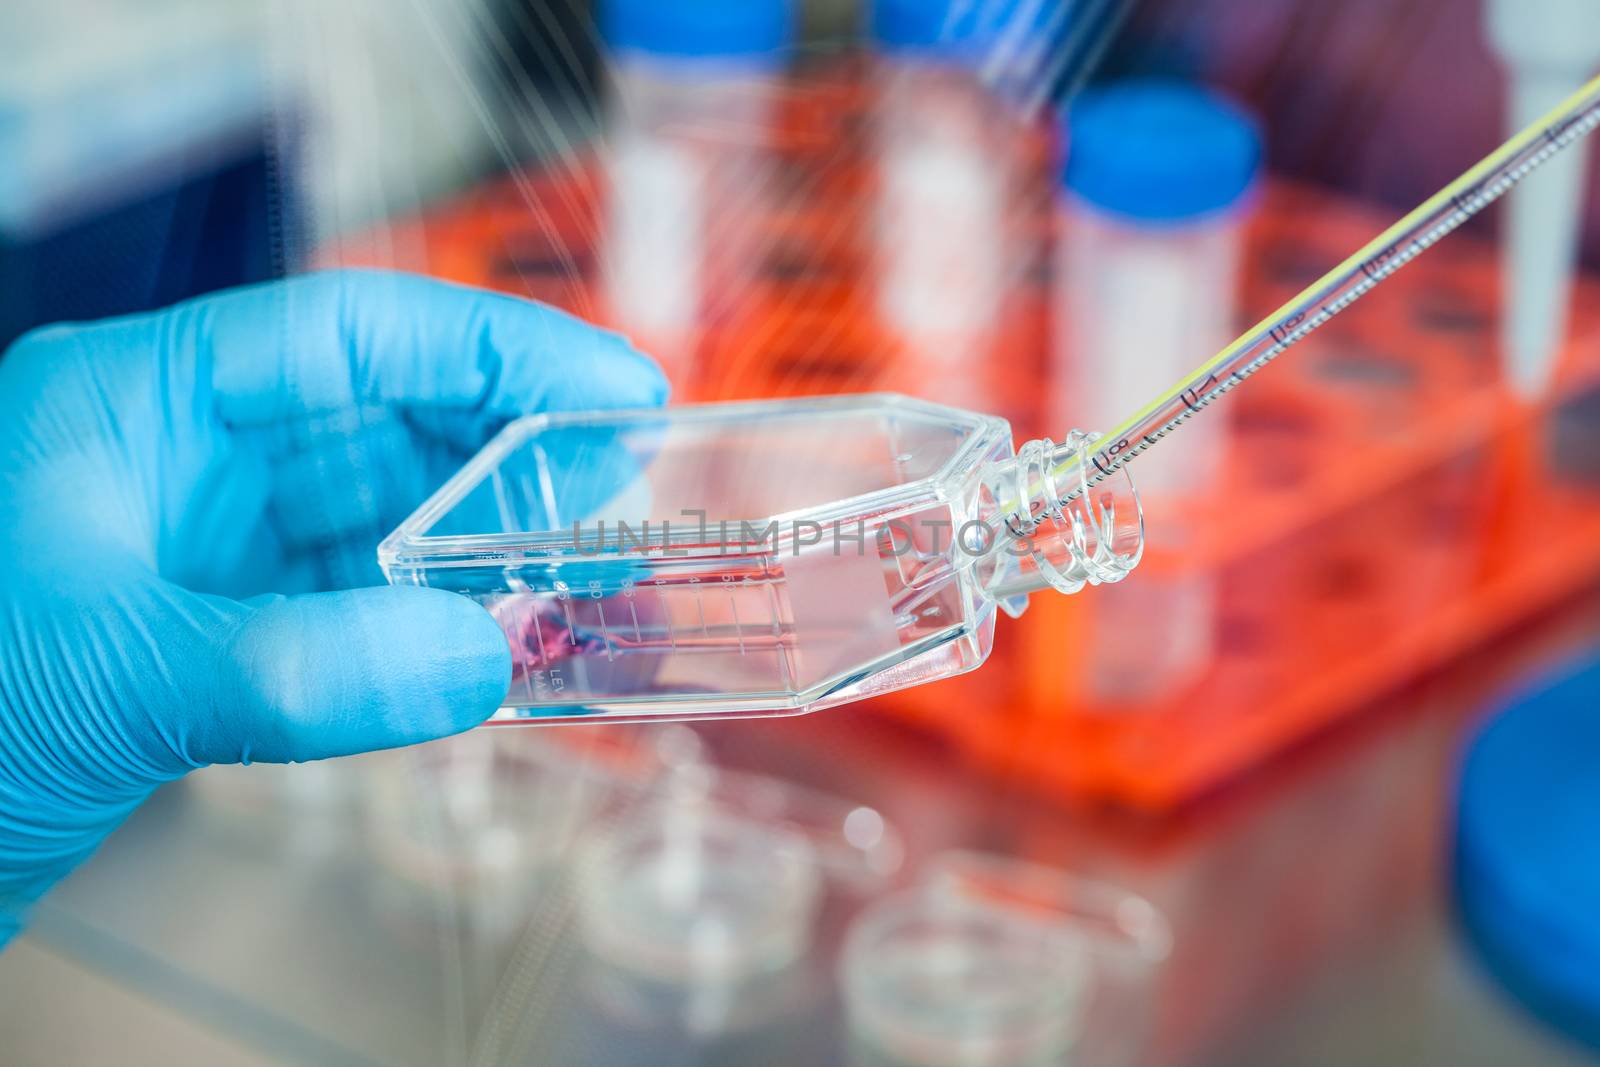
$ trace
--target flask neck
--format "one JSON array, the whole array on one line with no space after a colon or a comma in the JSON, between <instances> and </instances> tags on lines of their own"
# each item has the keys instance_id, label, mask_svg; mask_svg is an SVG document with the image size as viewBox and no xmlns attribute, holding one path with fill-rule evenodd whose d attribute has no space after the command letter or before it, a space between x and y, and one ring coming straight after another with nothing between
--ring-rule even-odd
<instances>
[{"instance_id":1,"label":"flask neck","mask_svg":"<svg viewBox=\"0 0 1600 1067\"><path fill-rule=\"evenodd\" d=\"M1026 442L1011 461L997 464L986 480L996 536L979 562L978 585L1012 614L1019 614L1026 595L1048 588L1070 595L1086 586L1118 582L1138 564L1144 548L1143 509L1126 467L1091 488L1085 466L1097 436L1074 430L1059 444L1045 437Z\"/></svg>"}]
</instances>

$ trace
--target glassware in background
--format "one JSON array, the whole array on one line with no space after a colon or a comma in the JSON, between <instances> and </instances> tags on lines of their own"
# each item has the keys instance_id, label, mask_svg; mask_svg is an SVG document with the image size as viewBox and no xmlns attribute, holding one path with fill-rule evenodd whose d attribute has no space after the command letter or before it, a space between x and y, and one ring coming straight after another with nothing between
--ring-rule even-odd
<instances>
[{"instance_id":1,"label":"glassware in background","mask_svg":"<svg viewBox=\"0 0 1600 1067\"><path fill-rule=\"evenodd\" d=\"M917 396L986 411L996 411L997 335L1002 302L1026 264L1009 206L1019 194L1027 120L1022 103L990 91L981 78L984 70L1014 71L1031 51L1049 52L1047 36L1064 19L1055 0L873 0L869 25L875 56L877 307L883 325L901 342L915 367Z\"/></svg>"},{"instance_id":2,"label":"glassware in background","mask_svg":"<svg viewBox=\"0 0 1600 1067\"><path fill-rule=\"evenodd\" d=\"M843 981L854 1030L863 1046L855 1052L858 1062L913 1067L1019 1067L1063 1062L1081 1009L1078 1002L1081 965L1069 935L1047 924L1037 924L1010 913L912 890L876 903L853 931L845 960Z\"/></svg>"},{"instance_id":3,"label":"glassware in background","mask_svg":"<svg viewBox=\"0 0 1600 1067\"><path fill-rule=\"evenodd\" d=\"M689 375L703 325L747 297L765 252L758 228L774 191L765 152L777 92L790 55L795 16L791 0L693 0L665 5L656 0L600 0L599 23L612 63L612 90L606 122L607 220L603 237L602 274L610 321L659 359L676 385Z\"/></svg>"},{"instance_id":4,"label":"glassware in background","mask_svg":"<svg viewBox=\"0 0 1600 1067\"><path fill-rule=\"evenodd\" d=\"M1242 230L1258 179L1262 146L1253 122L1236 105L1200 86L1156 80L1125 82L1085 93L1070 107L1056 265L1055 393L1049 408L1072 425L1108 429L1161 393L1234 337ZM1149 571L1138 588L1121 588L1098 604L1087 690L1099 699L1141 698L1169 692L1188 682L1211 661L1215 640L1216 576L1194 567L1165 572ZM1141 491L1161 502L1157 544L1179 549L1191 533L1182 511L1216 487L1228 436L1229 412L1212 412L1183 426L1181 441L1138 457Z\"/></svg>"},{"instance_id":5,"label":"glassware in background","mask_svg":"<svg viewBox=\"0 0 1600 1067\"><path fill-rule=\"evenodd\" d=\"M957 851L934 858L920 886L876 900L853 922L839 968L859 1063L905 1067L1041 1067L1069 1062L1114 1067L1135 1063L1148 1041L1155 981L1171 949L1171 932L1159 911L1134 894L1062 871L991 854Z\"/></svg>"},{"instance_id":6,"label":"glassware in background","mask_svg":"<svg viewBox=\"0 0 1600 1067\"><path fill-rule=\"evenodd\" d=\"M668 770L704 758L698 738L686 728L670 726L559 736L521 731L474 731L408 750L371 757L365 797L370 846L377 869L368 883L373 903L396 940L421 958L438 957L450 978L444 1023L464 1048L470 1034L475 1055L490 1054L538 1019L538 1012L577 999L577 993L529 1004L523 982L547 966L577 967L578 957L570 876L586 831L624 807Z\"/></svg>"},{"instance_id":7,"label":"glassware in background","mask_svg":"<svg viewBox=\"0 0 1600 1067\"><path fill-rule=\"evenodd\" d=\"M366 810L373 851L390 878L380 890L414 914L464 920L497 939L513 931L552 888L586 826L636 790L643 789L672 762L699 759L697 742L689 732L670 727L666 733L623 733L611 738L561 742L547 736L499 731L475 731L402 752L368 758Z\"/></svg>"},{"instance_id":8,"label":"glassware in background","mask_svg":"<svg viewBox=\"0 0 1600 1067\"><path fill-rule=\"evenodd\" d=\"M882 889L899 869L905 852L897 831L873 808L774 778L702 765L682 767L612 818L589 828L575 866L573 888L583 941L593 959L589 982L602 1013L633 1029L655 1029L710 1041L813 1008L823 993L812 960L820 915L829 897L856 899Z\"/></svg>"}]
</instances>

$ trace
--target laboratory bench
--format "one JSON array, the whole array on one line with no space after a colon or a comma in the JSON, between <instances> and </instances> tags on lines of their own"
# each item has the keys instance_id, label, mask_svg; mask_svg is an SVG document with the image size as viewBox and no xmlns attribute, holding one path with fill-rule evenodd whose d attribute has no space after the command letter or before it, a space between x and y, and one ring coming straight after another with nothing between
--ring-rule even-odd
<instances>
[{"instance_id":1,"label":"laboratory bench","mask_svg":"<svg viewBox=\"0 0 1600 1067\"><path fill-rule=\"evenodd\" d=\"M828 898L810 945L793 965L736 989L700 989L626 970L587 950L558 872L528 876L514 901L428 890L384 852L370 812L361 813L361 781L381 761L407 758L384 753L306 769L233 768L164 788L39 908L28 930L0 959L0 1028L11 1064L76 1062L365 1065L544 1063L797 1064L888 1063L848 1035L834 973L841 934L861 900ZM719 765L768 774L871 804L904 838L905 861L893 881L903 884L926 858L947 848L979 848L1093 876L1136 892L1166 914L1173 946L1148 991L1148 1043L1140 1063L1165 1067L1239 1067L1330 1064L1575 1065L1598 1061L1533 1020L1486 975L1457 931L1447 887L1452 788L1463 737L1499 693L1600 641L1600 599L1592 592L1449 672L1422 681L1214 795L1162 818L1062 805L965 763L901 720L859 706L796 719L710 723L697 733ZM528 817L560 818L557 805Z\"/></svg>"}]
</instances>

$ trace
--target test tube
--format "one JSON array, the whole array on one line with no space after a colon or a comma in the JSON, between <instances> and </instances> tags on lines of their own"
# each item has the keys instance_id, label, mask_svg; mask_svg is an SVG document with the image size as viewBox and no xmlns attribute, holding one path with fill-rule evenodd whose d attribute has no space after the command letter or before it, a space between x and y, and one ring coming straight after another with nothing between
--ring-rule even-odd
<instances>
[{"instance_id":1,"label":"test tube","mask_svg":"<svg viewBox=\"0 0 1600 1067\"><path fill-rule=\"evenodd\" d=\"M1508 221L1503 237L1505 307L1502 334L1507 380L1519 396L1537 400L1549 384L1563 339L1582 223L1585 154L1579 147L1551 159L1508 195ZM1488 0L1487 11L1488 38L1506 67L1509 79L1508 126L1512 133L1535 121L1585 82L1600 62L1600 5L1588 0Z\"/></svg>"},{"instance_id":2,"label":"test tube","mask_svg":"<svg viewBox=\"0 0 1600 1067\"><path fill-rule=\"evenodd\" d=\"M755 227L771 184L761 164L778 82L786 63L793 33L792 0L600 0L600 29L611 54L612 91L608 106L606 160L609 183L602 269L607 303L613 322L658 358L675 382L688 374L701 325L712 301L735 301L745 296L759 269L762 251Z\"/></svg>"},{"instance_id":3,"label":"test tube","mask_svg":"<svg viewBox=\"0 0 1600 1067\"><path fill-rule=\"evenodd\" d=\"M1061 233L1056 265L1057 307L1055 424L1103 430L1133 412L1234 336L1241 231L1256 187L1261 149L1254 123L1242 110L1218 94L1178 81L1139 79L1084 93L1071 108L1066 121L1068 150L1062 174ZM1226 420L1215 417L1186 427L1183 448L1154 450L1140 459L1139 485L1146 498L1203 493L1213 484L1220 463Z\"/></svg>"},{"instance_id":4,"label":"test tube","mask_svg":"<svg viewBox=\"0 0 1600 1067\"><path fill-rule=\"evenodd\" d=\"M1237 105L1204 88L1171 80L1136 80L1085 92L1067 115L1067 155L1062 173L1061 228L1057 253L1054 424L1108 429L1234 336L1242 229L1257 185L1261 147L1255 124ZM1094 701L1136 701L1162 696L1191 680L1211 658L1215 639L1215 575L1199 569L1165 572L1153 567L1142 582L1104 592L1096 604L1098 624L1085 685ZM1145 503L1172 513L1153 525L1168 542L1161 546L1182 554L1189 532L1182 509L1216 487L1228 434L1225 416L1189 423L1181 446L1154 450L1139 459L1138 482ZM1126 638L1139 632L1137 648Z\"/></svg>"},{"instance_id":5,"label":"test tube","mask_svg":"<svg viewBox=\"0 0 1600 1067\"><path fill-rule=\"evenodd\" d=\"M880 318L909 355L910 391L926 398L984 411L995 410L991 353L1008 276L1020 257L1008 233L1006 206L1016 193L1018 145L1025 129L1021 116L980 82L980 68L1009 66L1009 57L1039 46L1059 5L1053 0L876 0L871 7L871 33L876 52L878 307Z\"/></svg>"}]
</instances>

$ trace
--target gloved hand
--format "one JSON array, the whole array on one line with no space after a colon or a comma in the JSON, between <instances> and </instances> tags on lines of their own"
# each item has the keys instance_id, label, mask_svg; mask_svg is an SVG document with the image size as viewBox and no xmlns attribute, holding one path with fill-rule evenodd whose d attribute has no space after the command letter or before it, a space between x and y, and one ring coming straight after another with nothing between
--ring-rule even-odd
<instances>
[{"instance_id":1,"label":"gloved hand","mask_svg":"<svg viewBox=\"0 0 1600 1067\"><path fill-rule=\"evenodd\" d=\"M467 458L505 418L530 411L658 404L667 390L659 370L624 341L544 306L403 275L339 272L222 293L151 314L39 330L23 338L0 361L0 670L0 945L16 930L25 907L86 856L156 786L210 762L310 760L422 741L467 729L490 715L506 691L511 665L506 639L484 609L464 598L434 589L381 586L374 545Z\"/></svg>"}]
</instances>

